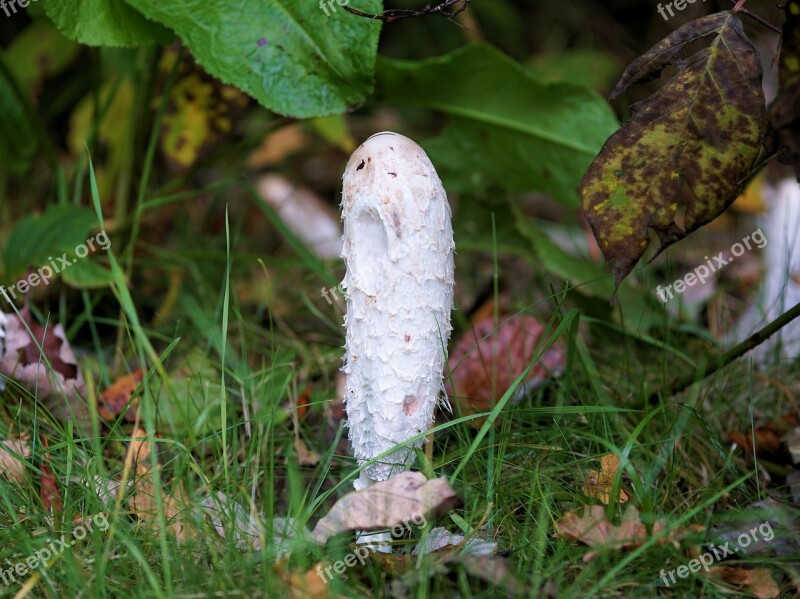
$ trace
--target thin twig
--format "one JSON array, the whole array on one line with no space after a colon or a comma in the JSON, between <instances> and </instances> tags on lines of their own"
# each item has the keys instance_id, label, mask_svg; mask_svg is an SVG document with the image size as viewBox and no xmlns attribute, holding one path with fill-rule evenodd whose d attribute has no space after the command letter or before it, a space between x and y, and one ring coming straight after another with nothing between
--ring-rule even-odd
<instances>
[{"instance_id":1,"label":"thin twig","mask_svg":"<svg viewBox=\"0 0 800 599\"><path fill-rule=\"evenodd\" d=\"M377 15L373 15L344 5L343 8L352 14L363 17L383 21L388 23L403 19L426 16L432 14L443 14L450 20L459 14L466 10L471 0L446 0L434 6L429 4L419 10L403 9L389 9ZM446 10L452 7L455 7L452 12Z\"/></svg>"},{"instance_id":2,"label":"thin twig","mask_svg":"<svg viewBox=\"0 0 800 599\"><path fill-rule=\"evenodd\" d=\"M667 389L653 393L649 398L650 404L657 404L659 396L668 397L680 393L693 384L710 376L762 343L787 324L800 316L800 302L789 310L760 330L726 352L721 356L715 366L698 378L696 373L675 380Z\"/></svg>"},{"instance_id":3,"label":"thin twig","mask_svg":"<svg viewBox=\"0 0 800 599\"><path fill-rule=\"evenodd\" d=\"M762 25L779 34L782 34L782 30L776 26L741 6L745 3L740 0L729 0L734 5L733 12L739 12L750 17Z\"/></svg>"}]
</instances>

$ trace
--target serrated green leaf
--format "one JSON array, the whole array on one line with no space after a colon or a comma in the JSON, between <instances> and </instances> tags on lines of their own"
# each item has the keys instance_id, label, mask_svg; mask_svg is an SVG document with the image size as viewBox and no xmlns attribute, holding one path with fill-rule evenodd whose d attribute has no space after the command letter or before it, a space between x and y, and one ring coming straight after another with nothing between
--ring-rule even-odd
<instances>
[{"instance_id":1,"label":"serrated green leaf","mask_svg":"<svg viewBox=\"0 0 800 599\"><path fill-rule=\"evenodd\" d=\"M606 138L618 126L613 113L605 101L589 89L566 83L546 84L539 81L523 67L490 45L479 43L468 45L440 57L419 61L379 59L376 96L383 101L433 109L451 116L449 124L439 138L423 144L449 191L461 191L484 187L492 182L512 192L538 190L547 191L557 199L571 206L578 206L577 188L582 175Z\"/></svg>"},{"instance_id":2,"label":"serrated green leaf","mask_svg":"<svg viewBox=\"0 0 800 599\"><path fill-rule=\"evenodd\" d=\"M715 218L735 200L751 175L761 154L767 119L761 80L762 71L759 57L743 31L741 22L732 12L724 11L688 23L657 44L629 66L612 94L613 98L634 83L653 79L672 63L678 68L678 72L654 94L632 106L632 117L608 140L583 179L581 189L584 211L606 259L614 261L617 285L628 274L648 248L650 228L660 237L659 252ZM681 49L707 36L713 36L711 44L685 60L677 58Z\"/></svg>"},{"instance_id":3,"label":"serrated green leaf","mask_svg":"<svg viewBox=\"0 0 800 599\"><path fill-rule=\"evenodd\" d=\"M113 46L117 47L132 46L157 42L168 43L174 38L174 34L160 25L149 20L121 0L43 0L45 12L58 28L68 38L91 46Z\"/></svg>"},{"instance_id":4,"label":"serrated green leaf","mask_svg":"<svg viewBox=\"0 0 800 599\"><path fill-rule=\"evenodd\" d=\"M280 0L221 0L211 3L174 3L157 0L126 0L146 16L172 28L181 38L198 62L211 74L239 88L276 113L304 118L344 112L361 104L372 91L374 66L380 22L349 14L334 2L335 9L327 16L317 3ZM353 0L350 5L366 12L381 12L381 0Z\"/></svg>"}]
</instances>

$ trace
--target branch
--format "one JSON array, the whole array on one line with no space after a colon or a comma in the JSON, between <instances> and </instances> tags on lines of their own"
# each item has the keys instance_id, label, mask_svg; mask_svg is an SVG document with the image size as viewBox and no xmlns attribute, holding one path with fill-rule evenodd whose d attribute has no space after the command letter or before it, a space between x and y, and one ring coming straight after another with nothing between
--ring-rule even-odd
<instances>
[{"instance_id":1,"label":"branch","mask_svg":"<svg viewBox=\"0 0 800 599\"><path fill-rule=\"evenodd\" d=\"M762 343L787 324L800 316L800 302L789 310L760 330L726 352L720 357L716 365L697 380L695 374L676 379L667 389L651 394L648 400L650 404L657 404L659 395L667 397L680 393L694 383L704 379L728 365L749 351Z\"/></svg>"},{"instance_id":2,"label":"branch","mask_svg":"<svg viewBox=\"0 0 800 599\"><path fill-rule=\"evenodd\" d=\"M471 0L445 0L435 6L427 5L420 10L400 9L393 9L387 10L378 15L374 15L357 10L345 5L343 7L346 11L358 16L382 21L389 23L403 19L409 18L420 17L438 13L445 15L449 20L466 10ZM453 11L447 11L451 7L455 7Z\"/></svg>"},{"instance_id":3,"label":"branch","mask_svg":"<svg viewBox=\"0 0 800 599\"><path fill-rule=\"evenodd\" d=\"M743 14L748 16L764 26L779 34L783 34L781 29L752 12L747 9L743 8L743 6L746 0L729 0L734 5L733 12L740 12Z\"/></svg>"}]
</instances>

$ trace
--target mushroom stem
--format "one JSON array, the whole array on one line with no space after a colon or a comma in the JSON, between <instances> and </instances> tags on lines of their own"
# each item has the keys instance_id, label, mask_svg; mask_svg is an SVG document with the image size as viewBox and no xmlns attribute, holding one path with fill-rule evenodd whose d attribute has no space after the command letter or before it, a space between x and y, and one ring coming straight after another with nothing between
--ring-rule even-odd
<instances>
[{"instance_id":1,"label":"mushroom stem","mask_svg":"<svg viewBox=\"0 0 800 599\"><path fill-rule=\"evenodd\" d=\"M447 358L447 343L451 332L450 315L453 300L454 246L450 207L442 184L425 152L413 141L397 133L385 132L371 136L351 156L343 177L342 217L344 222L343 251L346 269L343 285L347 292L345 363L343 369L346 375L345 397L350 441L360 465L430 428L437 402L446 400L443 393L443 371ZM359 490L405 469L414 461L414 448L422 446L420 439L365 467L355 485Z\"/></svg>"}]
</instances>

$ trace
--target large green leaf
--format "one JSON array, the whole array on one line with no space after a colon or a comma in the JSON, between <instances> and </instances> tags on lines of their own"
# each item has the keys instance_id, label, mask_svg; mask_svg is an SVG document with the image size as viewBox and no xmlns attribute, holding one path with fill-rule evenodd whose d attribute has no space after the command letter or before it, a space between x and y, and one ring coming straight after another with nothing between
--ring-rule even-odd
<instances>
[{"instance_id":1,"label":"large green leaf","mask_svg":"<svg viewBox=\"0 0 800 599\"><path fill-rule=\"evenodd\" d=\"M86 242L89 232L96 223L96 217L89 209L73 206L53 206L41 215L30 215L20 220L7 237L3 250L3 257L6 271L5 275L7 279L12 279L24 273L28 267L46 266L55 260L58 266L58 257L64 252L70 252L77 246Z\"/></svg>"},{"instance_id":2,"label":"large green leaf","mask_svg":"<svg viewBox=\"0 0 800 599\"><path fill-rule=\"evenodd\" d=\"M148 20L121 0L44 0L45 12L63 34L70 39L89 45L98 46L134 46L142 44L157 42L167 43L174 37L172 33L156 23Z\"/></svg>"},{"instance_id":3,"label":"large green leaf","mask_svg":"<svg viewBox=\"0 0 800 599\"><path fill-rule=\"evenodd\" d=\"M468 45L441 57L419 61L380 59L377 73L377 96L385 102L429 108L451 115L450 123L440 137L424 145L449 191L467 190L493 183L501 185L510 191L543 190L570 206L578 206L578 186L582 175L607 138L617 127L616 119L605 101L590 89L566 83L547 84L541 82L523 67L489 45L480 43Z\"/></svg>"},{"instance_id":4,"label":"large green leaf","mask_svg":"<svg viewBox=\"0 0 800 599\"><path fill-rule=\"evenodd\" d=\"M206 2L164 2L160 0L127 0L130 5L138 9L145 15L174 29L198 61L208 72L226 82L237 86L274 112L302 118L340 113L359 105L372 92L374 68L380 22L349 14L335 2L325 6L328 16L315 1L281 0L218 0ZM366 12L381 12L381 0L353 0L350 5Z\"/></svg>"}]
</instances>

